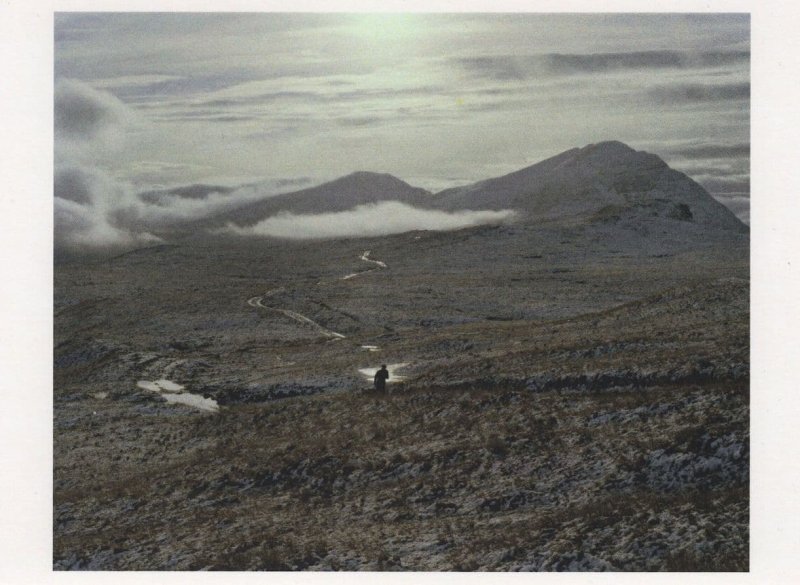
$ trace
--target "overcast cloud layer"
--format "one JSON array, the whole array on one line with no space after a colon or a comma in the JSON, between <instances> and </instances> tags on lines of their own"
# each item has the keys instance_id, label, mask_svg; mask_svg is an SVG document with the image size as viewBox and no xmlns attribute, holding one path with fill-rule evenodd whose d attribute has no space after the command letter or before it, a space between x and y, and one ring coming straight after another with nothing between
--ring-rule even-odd
<instances>
[{"instance_id":1,"label":"overcast cloud layer","mask_svg":"<svg viewBox=\"0 0 800 585\"><path fill-rule=\"evenodd\" d=\"M135 195L140 191L196 183L231 186L267 180L263 187L320 182L360 170L391 173L415 185L434 190L508 173L572 147L613 138L660 155L671 165L697 179L724 202L736 200L735 211L746 218L749 195L749 17L740 15L462 15L121 14L56 14L55 45L56 101L57 229L78 231L90 224L97 234L125 233L128 238L149 240L148 223L204 214L201 202L171 201L154 210ZM219 207L233 203L229 193L208 200ZM243 190L233 197L257 197L259 193Z\"/></svg>"}]
</instances>

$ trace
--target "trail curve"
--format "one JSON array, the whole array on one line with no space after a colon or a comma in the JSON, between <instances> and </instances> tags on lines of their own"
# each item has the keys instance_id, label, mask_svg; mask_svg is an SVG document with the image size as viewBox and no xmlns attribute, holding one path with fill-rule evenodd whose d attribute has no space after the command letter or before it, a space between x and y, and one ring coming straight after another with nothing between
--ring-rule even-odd
<instances>
[{"instance_id":1,"label":"trail curve","mask_svg":"<svg viewBox=\"0 0 800 585\"><path fill-rule=\"evenodd\" d=\"M375 265L375 267L370 269L359 272L349 274L341 278L341 280L348 280L353 278L359 276L378 270L387 268L387 264L379 260L374 260L369 258L371 251L369 250L365 250L360 257L361 260Z\"/></svg>"},{"instance_id":2,"label":"trail curve","mask_svg":"<svg viewBox=\"0 0 800 585\"><path fill-rule=\"evenodd\" d=\"M277 289L260 296L255 296L248 299L247 304L251 306L280 313L298 322L313 328L323 335L332 339L345 339L346 336L337 332L328 329L317 323L304 315L288 309L272 307L263 304L263 299L277 292Z\"/></svg>"}]
</instances>

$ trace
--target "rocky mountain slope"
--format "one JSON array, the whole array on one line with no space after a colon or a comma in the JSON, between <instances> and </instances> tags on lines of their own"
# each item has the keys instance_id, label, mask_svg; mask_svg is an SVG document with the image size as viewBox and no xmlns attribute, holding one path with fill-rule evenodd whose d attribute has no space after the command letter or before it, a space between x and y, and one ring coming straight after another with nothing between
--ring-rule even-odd
<instances>
[{"instance_id":1,"label":"rocky mountain slope","mask_svg":"<svg viewBox=\"0 0 800 585\"><path fill-rule=\"evenodd\" d=\"M436 207L450 210L463 209L512 209L524 211L530 220L537 221L556 218L599 217L652 223L654 219L669 219L693 222L708 228L744 231L748 229L726 207L712 198L704 188L682 173L672 169L656 155L634 150L621 142L609 141L569 150L537 164L504 176L437 193L434 198Z\"/></svg>"}]
</instances>

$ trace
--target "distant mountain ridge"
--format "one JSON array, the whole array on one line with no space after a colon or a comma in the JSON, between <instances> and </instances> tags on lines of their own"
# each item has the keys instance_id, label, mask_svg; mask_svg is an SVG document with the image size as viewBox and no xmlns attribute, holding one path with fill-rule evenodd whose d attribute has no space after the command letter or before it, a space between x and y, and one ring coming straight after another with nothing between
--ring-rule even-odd
<instances>
[{"instance_id":1,"label":"distant mountain ridge","mask_svg":"<svg viewBox=\"0 0 800 585\"><path fill-rule=\"evenodd\" d=\"M357 206L384 201L397 201L416 206L429 206L431 194L428 190L415 187L389 174L359 171L320 185L293 192L271 196L217 216L216 221L232 222L242 226L248 226L280 212L289 212L297 214L310 214L346 211Z\"/></svg>"},{"instance_id":2,"label":"distant mountain ridge","mask_svg":"<svg viewBox=\"0 0 800 585\"><path fill-rule=\"evenodd\" d=\"M168 189L152 190L139 193L138 197L145 202L153 204L159 204L165 199L172 197L178 197L186 199L206 199L212 194L228 194L236 190L236 187L231 187L203 184L194 184L186 186L176 187Z\"/></svg>"},{"instance_id":3,"label":"distant mountain ridge","mask_svg":"<svg viewBox=\"0 0 800 585\"><path fill-rule=\"evenodd\" d=\"M444 211L513 209L518 212L522 222L557 220L651 222L659 219L689 222L709 228L746 232L749 228L726 207L713 198L703 187L684 174L671 168L657 155L635 150L619 141L607 141L568 150L538 163L505 175L434 193L413 186L392 175L372 172L357 172L317 186L283 194L269 196L203 220L196 227L217 227L232 223L241 226L250 226L278 213L313 214L346 211L360 205L397 201L417 207Z\"/></svg>"}]
</instances>

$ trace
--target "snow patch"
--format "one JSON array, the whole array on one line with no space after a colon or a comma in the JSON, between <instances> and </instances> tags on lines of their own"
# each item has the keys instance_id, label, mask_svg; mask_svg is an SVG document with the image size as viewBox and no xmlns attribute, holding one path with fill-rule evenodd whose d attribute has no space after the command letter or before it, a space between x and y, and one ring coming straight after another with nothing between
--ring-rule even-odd
<instances>
[{"instance_id":1,"label":"snow patch","mask_svg":"<svg viewBox=\"0 0 800 585\"><path fill-rule=\"evenodd\" d=\"M182 404L206 411L213 412L219 412L219 407L216 401L199 395L188 393L170 394L162 394L168 403L173 403Z\"/></svg>"},{"instance_id":2,"label":"snow patch","mask_svg":"<svg viewBox=\"0 0 800 585\"><path fill-rule=\"evenodd\" d=\"M219 412L219 407L216 401L212 399L206 398L200 395L183 392L184 386L165 379L160 379L155 381L150 381L142 380L137 382L137 387L156 393L164 397L167 402L173 404L182 404L206 411L213 412Z\"/></svg>"}]
</instances>

